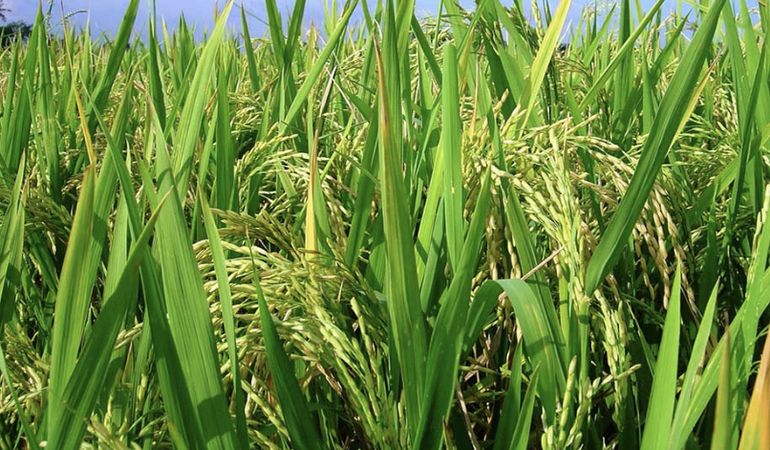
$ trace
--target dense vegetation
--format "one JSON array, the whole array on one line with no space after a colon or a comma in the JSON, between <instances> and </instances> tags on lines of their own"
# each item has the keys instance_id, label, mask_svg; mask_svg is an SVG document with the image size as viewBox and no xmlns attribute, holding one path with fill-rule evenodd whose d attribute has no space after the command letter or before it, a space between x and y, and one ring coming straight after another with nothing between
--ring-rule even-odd
<instances>
[{"instance_id":1,"label":"dense vegetation","mask_svg":"<svg viewBox=\"0 0 770 450\"><path fill-rule=\"evenodd\" d=\"M252 41L244 12L240 31L225 25L239 10L229 2L201 41L182 20L171 32L151 18L148 36L132 36L139 0L132 1L115 38L67 28L54 38L41 12L30 35L0 52L0 448L100 448L495 449L770 449L770 349L764 342L770 296L768 196L770 114L769 10L764 2L754 11L746 1L703 0L686 16L664 16L660 0L647 12L631 0L585 10L579 23L567 24L568 0L525 17L520 3L480 0L472 12L448 0L433 18L417 19L412 0L381 0L376 9L354 0L331 5L322 29L305 26L303 0L284 18L273 0L267 0L268 37ZM362 11L363 24L353 26L352 11Z\"/></svg>"}]
</instances>

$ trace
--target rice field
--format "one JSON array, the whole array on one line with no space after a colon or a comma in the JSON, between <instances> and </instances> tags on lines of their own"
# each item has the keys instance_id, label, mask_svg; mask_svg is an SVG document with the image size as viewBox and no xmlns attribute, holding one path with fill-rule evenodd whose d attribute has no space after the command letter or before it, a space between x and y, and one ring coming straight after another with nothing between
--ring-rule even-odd
<instances>
[{"instance_id":1,"label":"rice field","mask_svg":"<svg viewBox=\"0 0 770 450\"><path fill-rule=\"evenodd\" d=\"M266 0L267 33L257 37L245 12L231 1L218 10L216 26L202 35L183 21L172 26L152 17L144 36L134 31L140 0L131 0L117 35L100 35L49 21L41 11L28 39L15 39L0 49L0 449L539 449L770 449L770 343L768 331L770 223L770 61L767 54L770 13L765 2L702 0L671 16L659 0L649 10L630 0L590 5L576 22L568 21L572 0L534 4L530 16L519 1L479 0L472 11L448 0L431 17L417 17L413 0L331 1L324 23L308 26L305 0L286 11Z\"/></svg>"}]
</instances>

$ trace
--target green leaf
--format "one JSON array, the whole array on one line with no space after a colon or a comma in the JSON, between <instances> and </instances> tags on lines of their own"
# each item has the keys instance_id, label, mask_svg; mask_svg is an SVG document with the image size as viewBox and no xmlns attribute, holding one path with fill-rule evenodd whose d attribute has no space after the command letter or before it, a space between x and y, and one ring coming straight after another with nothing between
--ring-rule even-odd
<instances>
[{"instance_id":1,"label":"green leaf","mask_svg":"<svg viewBox=\"0 0 770 450\"><path fill-rule=\"evenodd\" d=\"M109 95L112 90L126 51L136 18L140 1L138 0L131 0L124 14L103 74L98 84L93 93L93 107L89 107L87 111L88 121L88 129L92 133L98 123L93 111L97 110L101 112L105 110L109 99Z\"/></svg>"},{"instance_id":2,"label":"green leaf","mask_svg":"<svg viewBox=\"0 0 770 450\"><path fill-rule=\"evenodd\" d=\"M39 450L40 448L34 433L32 429L26 412L19 400L16 390L12 382L7 381L6 384L10 392L17 412L21 421L24 432L27 438L26 443L32 450ZM8 369L4 350L0 347L0 372L5 380L11 380L10 374Z\"/></svg>"},{"instance_id":3,"label":"green leaf","mask_svg":"<svg viewBox=\"0 0 770 450\"><path fill-rule=\"evenodd\" d=\"M718 283L715 283L704 314L701 320L693 347L690 356L684 379L671 426L671 437L669 441L669 446L675 447L675 443L680 441L682 437L682 424L691 401L693 392L697 381L699 369L703 366L707 347L711 333L719 289Z\"/></svg>"},{"instance_id":4,"label":"green leaf","mask_svg":"<svg viewBox=\"0 0 770 450\"><path fill-rule=\"evenodd\" d=\"M592 257L586 272L586 291L589 295L594 292L618 260L640 215L674 138L682 124L688 118L686 114L709 48L708 44L713 37L725 0L716 0L696 32L679 65L662 100L650 134L646 140L630 185Z\"/></svg>"},{"instance_id":5,"label":"green leaf","mask_svg":"<svg viewBox=\"0 0 770 450\"><path fill-rule=\"evenodd\" d=\"M181 369L192 401L196 408L193 414L198 414L207 448L229 449L235 447L236 438L228 410L218 364L212 323L208 303L189 237L189 231L178 193L180 189L171 170L171 164L166 148L166 143L156 119L155 139L156 175L160 192L168 192L172 189L167 206L161 211L153 246L160 266L163 291L166 302L169 330L181 363Z\"/></svg>"},{"instance_id":6,"label":"green leaf","mask_svg":"<svg viewBox=\"0 0 770 450\"><path fill-rule=\"evenodd\" d=\"M222 247L218 230L207 200L201 189L199 189L204 223L210 246L217 280L218 292L222 313L230 361L230 371L232 379L235 401L236 428L239 446L244 449L248 447L246 418L245 417L245 395L241 384L240 367L237 352L236 330L232 299L227 272L225 255Z\"/></svg>"},{"instance_id":7,"label":"green leaf","mask_svg":"<svg viewBox=\"0 0 770 450\"><path fill-rule=\"evenodd\" d=\"M640 22L638 26L621 47L611 62L605 67L581 102L579 108L581 111L585 111L588 106L594 103L596 97L615 73L618 65L623 61L625 56L633 51L637 40L647 26L652 20L663 5L664 0L657 0L656 2ZM699 64L696 70L701 69ZM710 34L708 40L712 39ZM691 44L690 48L695 47Z\"/></svg>"},{"instance_id":8,"label":"green leaf","mask_svg":"<svg viewBox=\"0 0 770 450\"><path fill-rule=\"evenodd\" d=\"M37 48L40 44L40 29L45 27L45 21L40 7L38 7L35 23L26 46L27 53L23 65L24 69L20 84L19 93L11 111L4 111L4 115L9 114L9 120L4 125L0 138L0 151L7 169L11 173L16 172L19 166L22 154L28 146L31 132L32 114L31 96L34 88L34 82L39 56ZM14 95L10 92L7 104L10 105Z\"/></svg>"},{"instance_id":9,"label":"green leaf","mask_svg":"<svg viewBox=\"0 0 770 450\"><path fill-rule=\"evenodd\" d=\"M512 305L517 320L521 328L526 352L533 365L540 366L544 373L545 381L538 389L547 419L547 423L553 423L556 416L556 405L561 394L566 389L565 365L560 356L559 343L564 341L560 335L555 335L541 303L524 280L517 279L487 281L479 290L476 296L498 296L504 291Z\"/></svg>"},{"instance_id":10,"label":"green leaf","mask_svg":"<svg viewBox=\"0 0 770 450\"><path fill-rule=\"evenodd\" d=\"M714 425L712 437L711 450L730 450L732 447L733 415L731 411L731 391L732 389L731 364L729 338L729 330L725 336L725 342L722 349L720 376L719 386L717 396L717 400L714 417Z\"/></svg>"},{"instance_id":11,"label":"green leaf","mask_svg":"<svg viewBox=\"0 0 770 450\"><path fill-rule=\"evenodd\" d=\"M215 61L222 40L230 10L234 0L230 0L223 10L203 50L199 62L189 89L178 127L175 142L175 150L172 155L174 175L178 182L177 186L180 196L184 197L187 190L195 152L200 138L201 123L205 113L205 108L210 94L209 81L216 66Z\"/></svg>"},{"instance_id":12,"label":"green leaf","mask_svg":"<svg viewBox=\"0 0 770 450\"><path fill-rule=\"evenodd\" d=\"M516 348L512 361L511 374L507 391L504 401L500 419L494 442L494 450L506 450L515 448L516 444L514 437L519 420L522 416L521 406L521 388L523 356L523 345L519 344ZM534 384L537 372L530 379L530 387L527 392L527 395L531 391L535 393L536 384Z\"/></svg>"},{"instance_id":13,"label":"green leaf","mask_svg":"<svg viewBox=\"0 0 770 450\"><path fill-rule=\"evenodd\" d=\"M516 424L515 432L508 448L511 450L526 450L529 440L530 429L534 410L535 397L540 387L540 371L541 367L538 363L530 378L530 382L521 407Z\"/></svg>"},{"instance_id":14,"label":"green leaf","mask_svg":"<svg viewBox=\"0 0 770 450\"><path fill-rule=\"evenodd\" d=\"M257 69L257 63L252 40L250 34L248 24L246 18L245 10L242 2L241 9L241 15L243 38L246 57L248 68L249 77L251 84L251 90L252 94L257 94L261 88L261 84Z\"/></svg>"},{"instance_id":15,"label":"green leaf","mask_svg":"<svg viewBox=\"0 0 770 450\"><path fill-rule=\"evenodd\" d=\"M182 368L181 362L171 334L157 263L147 250L140 267L144 299L147 312L146 317L150 327L153 344L158 355L157 366L161 388L164 398L164 405L176 445L185 444L200 447L204 445L204 435L199 417L196 413ZM136 201L136 194L125 164L115 164L116 173L120 183L127 208L130 228L134 236L140 235L142 228L142 221ZM107 142L107 150L111 155L113 160L120 161L122 157L118 146L98 109L94 109L94 114ZM154 197L151 188L145 191L148 197ZM155 118L156 129L160 130L160 121Z\"/></svg>"},{"instance_id":16,"label":"green leaf","mask_svg":"<svg viewBox=\"0 0 770 450\"><path fill-rule=\"evenodd\" d=\"M324 449L325 445L318 435L317 428L301 390L290 361L284 350L274 324L262 291L255 265L252 259L253 280L258 295L260 322L270 369L278 398L293 446L300 449Z\"/></svg>"},{"instance_id":17,"label":"green leaf","mask_svg":"<svg viewBox=\"0 0 770 450\"><path fill-rule=\"evenodd\" d=\"M680 305L681 279L680 268L677 267L662 336L659 353L656 362L652 390L650 394L645 424L640 449L645 450L651 450L664 448L670 439L671 428L675 402L680 330Z\"/></svg>"},{"instance_id":18,"label":"green leaf","mask_svg":"<svg viewBox=\"0 0 770 450\"><path fill-rule=\"evenodd\" d=\"M281 125L280 131L285 132L288 127L293 124L299 113L301 108L307 99L311 90L317 82L327 62L334 51L347 28L348 23L353 12L358 3L358 0L347 0L344 11L334 31L329 37L322 51L310 72L307 75L290 106Z\"/></svg>"},{"instance_id":19,"label":"green leaf","mask_svg":"<svg viewBox=\"0 0 770 450\"><path fill-rule=\"evenodd\" d=\"M55 438L65 431L60 428L64 406L66 386L74 371L83 334L87 310L90 303L92 286L88 281L90 277L87 271L81 269L82 261L88 260L92 236L95 180L95 168L89 167L84 174L83 185L77 207L60 277L60 283L55 305L52 344L49 392L51 408L48 417L48 435Z\"/></svg>"},{"instance_id":20,"label":"green leaf","mask_svg":"<svg viewBox=\"0 0 770 450\"><path fill-rule=\"evenodd\" d=\"M5 324L9 322L15 313L16 305L16 292L20 281L18 277L22 270L22 260L24 252L25 237L24 228L26 212L25 207L26 199L22 192L22 188L26 169L26 159L23 155L13 188L9 205L4 214L3 221L0 225L0 335Z\"/></svg>"},{"instance_id":21,"label":"green leaf","mask_svg":"<svg viewBox=\"0 0 770 450\"><path fill-rule=\"evenodd\" d=\"M739 446L739 450L758 450L770 448L770 339L766 336L759 367L753 390L745 418Z\"/></svg>"},{"instance_id":22,"label":"green leaf","mask_svg":"<svg viewBox=\"0 0 770 450\"><path fill-rule=\"evenodd\" d=\"M402 131L399 73L395 23L392 1L388 0L385 15L385 25L382 54L376 46L378 64L380 124L380 158L383 224L387 257L386 294L391 328L405 392L408 427L413 439L417 437L422 406L427 356L427 337L424 318L420 303L413 239L413 231L409 215L403 213L408 210L406 187L402 173L401 149Z\"/></svg>"},{"instance_id":23,"label":"green leaf","mask_svg":"<svg viewBox=\"0 0 770 450\"><path fill-rule=\"evenodd\" d=\"M566 20L569 9L571 5L571 0L561 0L558 5L556 12L547 28L539 49L534 59L519 103L525 110L520 129L522 134L529 121L530 116L532 116L534 107L539 97L539 92L556 48L560 42L559 38Z\"/></svg>"},{"instance_id":24,"label":"green leaf","mask_svg":"<svg viewBox=\"0 0 770 450\"><path fill-rule=\"evenodd\" d=\"M216 171L215 186L216 192L215 207L226 211L232 207L237 191L234 181L235 160L236 160L235 149L232 141L230 124L231 120L231 110L228 95L228 72L224 69L224 65L220 59L218 75L218 85L216 127Z\"/></svg>"},{"instance_id":25,"label":"green leaf","mask_svg":"<svg viewBox=\"0 0 770 450\"><path fill-rule=\"evenodd\" d=\"M458 369L466 331L464 327L468 313L472 278L479 260L482 240L489 206L491 170L488 169L484 178L470 228L462 250L462 255L451 283L439 312L431 338L427 361L427 377L425 381L424 398L420 415L421 423L414 447L422 449L437 449L442 447L443 441L442 428L434 425L444 421L448 422L448 415L454 395Z\"/></svg>"},{"instance_id":26,"label":"green leaf","mask_svg":"<svg viewBox=\"0 0 770 450\"><path fill-rule=\"evenodd\" d=\"M70 377L63 394L63 407L48 417L55 417L55 425L49 430L48 445L63 449L77 449L81 446L86 427L107 374L108 367L118 334L124 326L126 314L135 308L140 262L148 247L149 240L163 204L162 201L134 245L117 284L115 291L105 303Z\"/></svg>"},{"instance_id":27,"label":"green leaf","mask_svg":"<svg viewBox=\"0 0 770 450\"><path fill-rule=\"evenodd\" d=\"M361 173L358 179L355 202L345 255L345 260L349 267L354 267L359 257L369 222L372 202L377 181L374 174L378 173L379 163L378 165L379 112L377 107L375 107L369 120L369 128L362 152L362 164Z\"/></svg>"},{"instance_id":28,"label":"green leaf","mask_svg":"<svg viewBox=\"0 0 770 450\"><path fill-rule=\"evenodd\" d=\"M463 216L464 200L462 178L462 153L461 144L463 131L460 119L459 90L457 74L457 60L456 51L453 45L449 44L444 49L444 83L442 91L443 107L442 142L444 149L444 205L446 229L447 249L450 263L455 274L459 265L464 237L464 220Z\"/></svg>"}]
</instances>

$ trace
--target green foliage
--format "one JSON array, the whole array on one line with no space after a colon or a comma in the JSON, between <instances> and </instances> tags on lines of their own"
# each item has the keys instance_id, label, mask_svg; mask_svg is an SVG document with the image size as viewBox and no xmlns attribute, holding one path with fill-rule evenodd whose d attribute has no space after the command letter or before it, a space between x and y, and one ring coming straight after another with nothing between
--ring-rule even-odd
<instances>
[{"instance_id":1,"label":"green foliage","mask_svg":"<svg viewBox=\"0 0 770 450\"><path fill-rule=\"evenodd\" d=\"M6 47L12 44L17 37L23 40L28 39L32 31L32 26L26 22L14 21L0 26L0 47ZM0 6L0 13L2 10L2 6Z\"/></svg>"},{"instance_id":2,"label":"green foliage","mask_svg":"<svg viewBox=\"0 0 770 450\"><path fill-rule=\"evenodd\" d=\"M520 3L479 0L471 11L449 0L431 17L419 18L413 0L327 1L323 26L307 25L308 1L297 1L287 16L276 1L268 0L265 36L256 36L243 8L237 30L227 28L234 3L226 3L202 41L183 19L172 27L150 13L147 39L134 38L141 1L131 0L115 39L97 39L68 27L52 37L42 10L18 40L0 36L0 416L0 448L437 449L765 449L770 441L770 340L765 339L770 304L768 146L768 6L721 0L699 3L690 14L666 16L663 0L643 11L639 1L589 6L568 29L572 1L535 4L531 21Z\"/></svg>"}]
</instances>

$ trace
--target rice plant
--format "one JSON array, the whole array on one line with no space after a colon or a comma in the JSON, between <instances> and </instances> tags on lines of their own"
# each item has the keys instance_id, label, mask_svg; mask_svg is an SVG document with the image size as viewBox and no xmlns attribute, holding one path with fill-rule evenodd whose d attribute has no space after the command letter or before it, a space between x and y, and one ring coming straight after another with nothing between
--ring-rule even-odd
<instances>
[{"instance_id":1,"label":"rice plant","mask_svg":"<svg viewBox=\"0 0 770 450\"><path fill-rule=\"evenodd\" d=\"M419 17L412 0L331 1L323 24L308 25L305 0L297 0L288 15L272 0L265 0L268 24L263 38L250 29L246 11L230 2L216 13L216 27L201 34L183 20L172 27L151 15L145 36L134 33L140 0L131 0L117 35L94 35L63 22L57 35L42 9L27 40L18 37L0 50L0 449L249 449L741 449L770 449L770 340L765 339L770 301L770 182L770 59L767 55L770 13L765 2L701 0L687 13L666 14L661 0L645 11L638 2L595 3L570 23L571 1L534 3L528 15L519 1L478 0L472 11L446 0L431 17Z\"/></svg>"}]
</instances>

